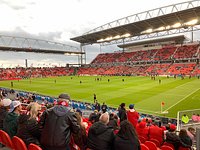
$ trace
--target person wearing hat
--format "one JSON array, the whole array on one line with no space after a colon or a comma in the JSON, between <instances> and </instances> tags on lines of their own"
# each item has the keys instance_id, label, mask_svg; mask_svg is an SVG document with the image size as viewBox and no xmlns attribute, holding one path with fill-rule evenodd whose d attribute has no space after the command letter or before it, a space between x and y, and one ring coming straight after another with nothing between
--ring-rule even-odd
<instances>
[{"instance_id":1,"label":"person wearing hat","mask_svg":"<svg viewBox=\"0 0 200 150\"><path fill-rule=\"evenodd\" d=\"M132 124L135 129L138 122L139 117L139 113L134 109L134 104L130 104L129 106L129 110L127 111L127 115L128 121Z\"/></svg>"},{"instance_id":2,"label":"person wearing hat","mask_svg":"<svg viewBox=\"0 0 200 150\"><path fill-rule=\"evenodd\" d=\"M70 96L67 94L60 94L58 98L58 104L51 108L44 111L40 119L39 123L39 127L41 131L41 133L40 142L44 150L70 150L69 146L71 134L71 132L75 134L79 133L80 127L77 122L77 118L75 114L75 112L71 111L69 107L66 105L70 99Z\"/></svg>"},{"instance_id":3,"label":"person wearing hat","mask_svg":"<svg viewBox=\"0 0 200 150\"><path fill-rule=\"evenodd\" d=\"M12 101L9 99L6 98L1 101L0 110L0 130L4 129L3 128L3 122L6 116L7 115L10 108L10 105Z\"/></svg>"},{"instance_id":4,"label":"person wearing hat","mask_svg":"<svg viewBox=\"0 0 200 150\"><path fill-rule=\"evenodd\" d=\"M4 122L3 123L3 130L7 132L11 138L16 135L17 131L17 125L18 127L17 122L18 118L22 109L21 102L19 101L12 101L12 103L10 105L10 110L8 114L5 118Z\"/></svg>"}]
</instances>

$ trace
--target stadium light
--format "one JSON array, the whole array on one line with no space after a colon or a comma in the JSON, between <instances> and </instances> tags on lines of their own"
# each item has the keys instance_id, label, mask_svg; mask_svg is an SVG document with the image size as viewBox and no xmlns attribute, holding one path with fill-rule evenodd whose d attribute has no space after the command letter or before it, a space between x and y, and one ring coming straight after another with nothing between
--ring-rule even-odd
<instances>
[{"instance_id":1,"label":"stadium light","mask_svg":"<svg viewBox=\"0 0 200 150\"><path fill-rule=\"evenodd\" d=\"M171 28L170 25L169 25L165 27L166 29L167 30Z\"/></svg>"},{"instance_id":2,"label":"stadium light","mask_svg":"<svg viewBox=\"0 0 200 150\"><path fill-rule=\"evenodd\" d=\"M113 37L113 39L119 39L120 37L120 35L116 35L118 36Z\"/></svg>"},{"instance_id":3,"label":"stadium light","mask_svg":"<svg viewBox=\"0 0 200 150\"><path fill-rule=\"evenodd\" d=\"M190 21L185 23L185 25L189 26L194 25L198 23L198 19L194 19Z\"/></svg>"},{"instance_id":4,"label":"stadium light","mask_svg":"<svg viewBox=\"0 0 200 150\"><path fill-rule=\"evenodd\" d=\"M181 23L177 22L179 23L176 23L171 27L176 28L177 28L181 26Z\"/></svg>"},{"instance_id":5,"label":"stadium light","mask_svg":"<svg viewBox=\"0 0 200 150\"><path fill-rule=\"evenodd\" d=\"M105 40L103 39L99 39L101 40L97 40L97 42L103 42Z\"/></svg>"},{"instance_id":6,"label":"stadium light","mask_svg":"<svg viewBox=\"0 0 200 150\"><path fill-rule=\"evenodd\" d=\"M108 37L103 41L108 41L113 39L113 37Z\"/></svg>"},{"instance_id":7,"label":"stadium light","mask_svg":"<svg viewBox=\"0 0 200 150\"><path fill-rule=\"evenodd\" d=\"M147 28L146 33L150 33L154 30L152 29L148 29Z\"/></svg>"},{"instance_id":8,"label":"stadium light","mask_svg":"<svg viewBox=\"0 0 200 150\"><path fill-rule=\"evenodd\" d=\"M125 37L126 38L132 35L129 33L127 33L123 35L120 37Z\"/></svg>"},{"instance_id":9,"label":"stadium light","mask_svg":"<svg viewBox=\"0 0 200 150\"><path fill-rule=\"evenodd\" d=\"M165 29L165 27L163 26L158 28L157 27L156 31L161 31Z\"/></svg>"}]
</instances>

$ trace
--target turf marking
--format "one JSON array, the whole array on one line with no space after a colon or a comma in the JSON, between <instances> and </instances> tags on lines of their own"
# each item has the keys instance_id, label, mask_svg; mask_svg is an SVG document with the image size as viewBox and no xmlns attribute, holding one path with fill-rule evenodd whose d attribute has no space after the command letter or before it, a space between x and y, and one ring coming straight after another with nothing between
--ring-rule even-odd
<instances>
[{"instance_id":1,"label":"turf marking","mask_svg":"<svg viewBox=\"0 0 200 150\"><path fill-rule=\"evenodd\" d=\"M199 87L198 89L191 93L187 95L183 98L174 104L170 106L170 107L163 111L167 111L182 101L196 92L200 89Z\"/></svg>"}]
</instances>

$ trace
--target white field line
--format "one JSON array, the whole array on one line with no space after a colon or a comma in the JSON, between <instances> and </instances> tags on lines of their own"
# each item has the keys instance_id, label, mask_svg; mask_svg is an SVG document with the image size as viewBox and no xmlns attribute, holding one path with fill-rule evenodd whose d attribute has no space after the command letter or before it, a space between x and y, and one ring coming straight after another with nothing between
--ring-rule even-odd
<instances>
[{"instance_id":1,"label":"white field line","mask_svg":"<svg viewBox=\"0 0 200 150\"><path fill-rule=\"evenodd\" d=\"M199 90L200 88L198 88L198 89L191 93L187 95L183 98L174 104L170 106L170 107L163 111L167 111L179 103L185 99Z\"/></svg>"}]
</instances>

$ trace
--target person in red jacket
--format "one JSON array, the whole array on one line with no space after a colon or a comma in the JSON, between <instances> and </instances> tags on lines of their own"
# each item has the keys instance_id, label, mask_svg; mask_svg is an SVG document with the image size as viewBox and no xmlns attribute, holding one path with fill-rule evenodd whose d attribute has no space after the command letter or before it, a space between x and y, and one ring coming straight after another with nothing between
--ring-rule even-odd
<instances>
[{"instance_id":1,"label":"person in red jacket","mask_svg":"<svg viewBox=\"0 0 200 150\"><path fill-rule=\"evenodd\" d=\"M145 121L141 121L141 122L137 124L136 129L136 131L138 135L139 139L141 138L139 137L144 137L146 142L149 138L148 135L149 137L149 128L146 123Z\"/></svg>"},{"instance_id":2,"label":"person in red jacket","mask_svg":"<svg viewBox=\"0 0 200 150\"><path fill-rule=\"evenodd\" d=\"M152 140L150 139L155 139L159 141L160 144L162 144L164 139L164 131L160 126L160 121L156 121L158 120L154 121L153 122L152 124L149 128L149 139Z\"/></svg>"},{"instance_id":3,"label":"person in red jacket","mask_svg":"<svg viewBox=\"0 0 200 150\"><path fill-rule=\"evenodd\" d=\"M128 120L134 127L135 129L138 122L139 117L139 113L134 109L134 104L130 104L129 106L129 110L127 112L127 116Z\"/></svg>"}]
</instances>

